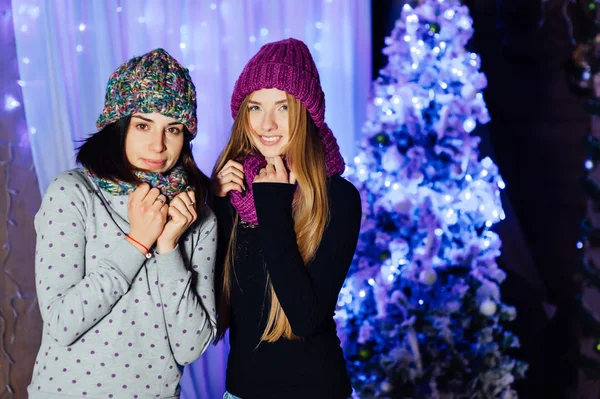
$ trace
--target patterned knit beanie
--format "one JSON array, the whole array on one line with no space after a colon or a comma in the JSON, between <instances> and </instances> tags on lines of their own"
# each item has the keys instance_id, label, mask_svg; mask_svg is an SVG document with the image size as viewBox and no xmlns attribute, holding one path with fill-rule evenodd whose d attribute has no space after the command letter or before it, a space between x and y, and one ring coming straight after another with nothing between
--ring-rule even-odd
<instances>
[{"instance_id":1,"label":"patterned knit beanie","mask_svg":"<svg viewBox=\"0 0 600 399\"><path fill-rule=\"evenodd\" d=\"M159 48L141 56L133 58L119 67L109 78L106 92L104 109L96 123L98 130L113 122L137 112L144 113L156 112L175 119L184 124L194 137L197 129L196 106L196 94L195 87L186 68L164 50Z\"/></svg>"}]
</instances>

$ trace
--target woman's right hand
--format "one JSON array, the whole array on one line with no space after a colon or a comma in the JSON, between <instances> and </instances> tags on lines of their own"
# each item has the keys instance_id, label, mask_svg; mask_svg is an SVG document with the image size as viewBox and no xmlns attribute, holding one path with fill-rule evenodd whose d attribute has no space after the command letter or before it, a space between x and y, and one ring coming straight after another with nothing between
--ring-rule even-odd
<instances>
[{"instance_id":1,"label":"woman's right hand","mask_svg":"<svg viewBox=\"0 0 600 399\"><path fill-rule=\"evenodd\" d=\"M168 210L168 206L166 203L166 197L160 193L158 189L149 187L150 185L143 183L136 188L136 190L129 195L128 210L128 216L130 224L130 229L129 236L143 244L148 249L152 247L162 232L167 220Z\"/></svg>"},{"instance_id":2,"label":"woman's right hand","mask_svg":"<svg viewBox=\"0 0 600 399\"><path fill-rule=\"evenodd\" d=\"M216 175L215 188L216 197L224 197L232 190L236 190L241 193L245 192L244 173L243 165L230 159Z\"/></svg>"}]
</instances>

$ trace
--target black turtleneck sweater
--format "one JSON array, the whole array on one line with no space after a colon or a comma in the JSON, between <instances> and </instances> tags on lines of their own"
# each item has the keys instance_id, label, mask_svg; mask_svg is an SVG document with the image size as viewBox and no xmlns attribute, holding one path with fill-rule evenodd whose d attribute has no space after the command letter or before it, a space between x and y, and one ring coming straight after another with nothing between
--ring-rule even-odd
<instances>
[{"instance_id":1,"label":"black turtleneck sweater","mask_svg":"<svg viewBox=\"0 0 600 399\"><path fill-rule=\"evenodd\" d=\"M357 189L342 177L334 176L329 182L330 219L314 259L305 265L298 250L292 215L292 202L295 186L281 183L253 183L253 190L259 226L238 225L235 272L231 280L230 351L227 370L226 387L229 392L244 399L301 399L346 399L352 392L333 317L338 296L354 254L358 237L361 217L361 202ZM267 288L267 272L295 335L302 337L298 340L281 339L274 343L260 342L269 311L270 299ZM216 208L219 230L219 243L221 264L231 232L234 210L226 196L217 199Z\"/></svg>"}]
</instances>

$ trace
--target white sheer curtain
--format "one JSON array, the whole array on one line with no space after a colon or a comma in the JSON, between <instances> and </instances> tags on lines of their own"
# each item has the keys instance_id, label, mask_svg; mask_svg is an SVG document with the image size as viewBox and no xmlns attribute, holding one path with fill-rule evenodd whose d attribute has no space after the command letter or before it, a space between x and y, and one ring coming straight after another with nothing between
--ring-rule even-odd
<instances>
[{"instance_id":1,"label":"white sheer curtain","mask_svg":"<svg viewBox=\"0 0 600 399\"><path fill-rule=\"evenodd\" d=\"M106 83L110 74L125 60L161 46L189 68L198 92L199 133L194 143L194 154L202 170L208 174L228 137L231 121L229 105L232 88L245 63L264 43L292 36L305 41L309 46L319 69L327 101L326 120L337 137L346 160L353 156L355 139L364 120L365 107L371 76L370 0L63 0L12 0L20 78L30 139L41 194L59 172L75 167L74 156L78 141L95 132L95 121L102 108ZM223 344L210 348L202 358L186 369L182 382L183 398L219 398L223 391L227 348Z\"/></svg>"},{"instance_id":2,"label":"white sheer curtain","mask_svg":"<svg viewBox=\"0 0 600 399\"><path fill-rule=\"evenodd\" d=\"M199 134L194 142L196 159L203 170L208 174L227 138L231 123L229 103L233 85L245 63L264 43L292 36L305 41L309 46L319 69L327 100L326 119L338 138L344 157L353 156L354 138L364 119L365 105L370 79L370 0L127 0L67 0L12 0L21 82L34 161L42 194L57 174L74 166L74 155L77 142L95 131L95 121L102 108L107 79L117 66L133 56L142 54L156 47L163 47L189 69L198 91Z\"/></svg>"}]
</instances>

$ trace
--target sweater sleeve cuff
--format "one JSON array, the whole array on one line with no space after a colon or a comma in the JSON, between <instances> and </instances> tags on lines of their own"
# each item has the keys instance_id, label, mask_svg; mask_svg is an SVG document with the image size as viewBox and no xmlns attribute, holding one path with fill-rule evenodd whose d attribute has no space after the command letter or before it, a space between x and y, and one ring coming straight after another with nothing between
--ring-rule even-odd
<instances>
[{"instance_id":1,"label":"sweater sleeve cuff","mask_svg":"<svg viewBox=\"0 0 600 399\"><path fill-rule=\"evenodd\" d=\"M141 253L138 249L124 239L119 242L106 260L113 268L120 270L123 275L128 279L129 283L134 279L140 268L146 259L145 255Z\"/></svg>"},{"instance_id":2,"label":"sweater sleeve cuff","mask_svg":"<svg viewBox=\"0 0 600 399\"><path fill-rule=\"evenodd\" d=\"M172 250L166 253L156 255L158 270L158 277L160 282L166 283L184 278L187 275L188 271L185 267L179 244Z\"/></svg>"},{"instance_id":3,"label":"sweater sleeve cuff","mask_svg":"<svg viewBox=\"0 0 600 399\"><path fill-rule=\"evenodd\" d=\"M281 221L292 217L292 203L294 194L296 189L296 185L281 183L254 183L252 187L254 196L255 205L259 222L259 225L272 224L272 222L281 223Z\"/></svg>"}]
</instances>

